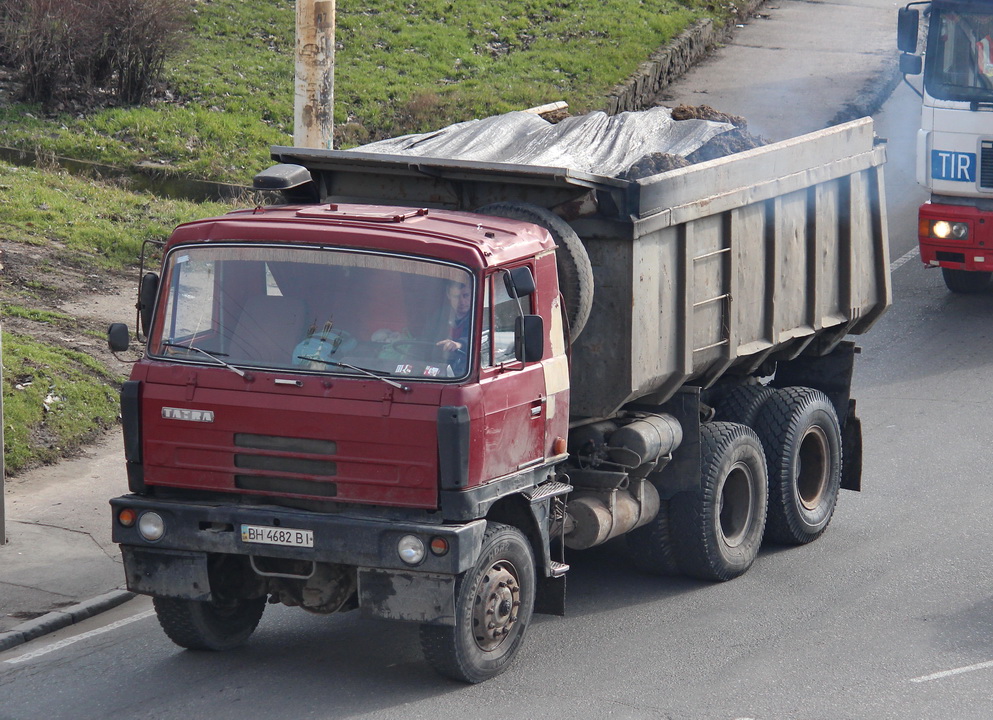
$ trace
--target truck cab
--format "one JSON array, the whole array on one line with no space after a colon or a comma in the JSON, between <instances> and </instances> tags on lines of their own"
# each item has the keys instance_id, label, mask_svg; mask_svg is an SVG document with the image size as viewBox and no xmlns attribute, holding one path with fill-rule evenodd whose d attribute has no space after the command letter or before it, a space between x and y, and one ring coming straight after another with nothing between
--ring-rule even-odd
<instances>
[{"instance_id":1,"label":"truck cab","mask_svg":"<svg viewBox=\"0 0 993 720\"><path fill-rule=\"evenodd\" d=\"M899 11L898 46L902 50L901 69L906 74L923 74L921 126L917 136L917 182L930 191L932 198L919 209L919 241L922 261L928 266L941 267L947 287L954 292L977 292L988 284L993 267L993 125L993 5L987 2L913 2ZM923 57L919 53L920 13L917 6L926 6Z\"/></svg>"},{"instance_id":2,"label":"truck cab","mask_svg":"<svg viewBox=\"0 0 993 720\"><path fill-rule=\"evenodd\" d=\"M455 624L454 580L474 566L486 545L487 521L509 516L533 532L537 572L552 577L565 571L547 553L551 502L571 488L551 481L552 467L564 458L569 414L569 379L553 241L543 228L512 220L439 210L327 203L248 210L177 227L164 250L161 278L151 273L143 282L146 349L121 394L130 495L115 500L114 539L121 544L130 588L156 596L160 618L183 617L166 630L182 640L189 607L220 623L219 603L240 614L269 597L319 613L357 606L370 615L450 627ZM195 647L227 644L232 638L222 633L179 643ZM529 590L521 616L530 615L534 580L517 577ZM515 627L508 614L500 630ZM519 492L542 487L526 499Z\"/></svg>"}]
</instances>

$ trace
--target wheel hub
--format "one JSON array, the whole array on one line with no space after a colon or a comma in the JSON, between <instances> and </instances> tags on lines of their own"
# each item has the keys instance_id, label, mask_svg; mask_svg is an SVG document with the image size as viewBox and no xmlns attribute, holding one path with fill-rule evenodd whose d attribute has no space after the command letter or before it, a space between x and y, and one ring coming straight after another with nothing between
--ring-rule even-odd
<instances>
[{"instance_id":1,"label":"wheel hub","mask_svg":"<svg viewBox=\"0 0 993 720\"><path fill-rule=\"evenodd\" d=\"M718 501L718 520L721 533L727 546L733 548L739 546L747 536L753 521L752 514L752 474L745 463L736 463L731 469L724 481Z\"/></svg>"},{"instance_id":2,"label":"wheel hub","mask_svg":"<svg viewBox=\"0 0 993 720\"><path fill-rule=\"evenodd\" d=\"M825 431L816 425L809 428L801 440L797 462L796 488L801 505L808 511L815 511L822 502L829 479L829 445Z\"/></svg>"},{"instance_id":3,"label":"wheel hub","mask_svg":"<svg viewBox=\"0 0 993 720\"><path fill-rule=\"evenodd\" d=\"M517 621L517 613L520 606L520 597L521 589L518 581L516 568L505 559L496 562L482 575L476 589L472 613L473 633L477 645L481 650L488 651L496 649L509 635Z\"/></svg>"}]
</instances>

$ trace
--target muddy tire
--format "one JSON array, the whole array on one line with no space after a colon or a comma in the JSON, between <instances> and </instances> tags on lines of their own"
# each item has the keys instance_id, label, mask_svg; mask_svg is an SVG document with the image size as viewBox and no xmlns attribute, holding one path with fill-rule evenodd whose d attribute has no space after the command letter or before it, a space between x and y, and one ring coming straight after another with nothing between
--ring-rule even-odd
<instances>
[{"instance_id":1,"label":"muddy tire","mask_svg":"<svg viewBox=\"0 0 993 720\"><path fill-rule=\"evenodd\" d=\"M218 602L206 602L168 598L153 598L153 604L158 620L166 635L179 646L193 650L223 651L239 646L245 643L257 627L265 608L266 600L265 596L255 599Z\"/></svg>"},{"instance_id":2,"label":"muddy tire","mask_svg":"<svg viewBox=\"0 0 993 720\"><path fill-rule=\"evenodd\" d=\"M625 536L631 559L639 569L652 574L664 576L678 575L679 571L671 535L669 516L669 502L663 500L660 504L660 510L656 517L645 525L632 531Z\"/></svg>"},{"instance_id":3,"label":"muddy tire","mask_svg":"<svg viewBox=\"0 0 993 720\"><path fill-rule=\"evenodd\" d=\"M775 390L766 386L758 384L738 385L726 393L716 408L715 420L739 423L753 428L757 413L764 403L771 397Z\"/></svg>"},{"instance_id":4,"label":"muddy tire","mask_svg":"<svg viewBox=\"0 0 993 720\"><path fill-rule=\"evenodd\" d=\"M952 269L943 267L942 270L943 279L948 290L955 293L964 294L973 294L981 292L988 286L993 273L989 272L978 272Z\"/></svg>"},{"instance_id":5,"label":"muddy tire","mask_svg":"<svg viewBox=\"0 0 993 720\"><path fill-rule=\"evenodd\" d=\"M718 581L730 580L746 572L753 563L762 541L766 515L767 489L766 464L761 443L753 430L741 424L722 422L712 422L701 425L701 487L699 491L678 493L670 502L669 517L677 562L681 571L695 578Z\"/></svg>"},{"instance_id":6,"label":"muddy tire","mask_svg":"<svg viewBox=\"0 0 993 720\"><path fill-rule=\"evenodd\" d=\"M769 504L766 538L775 543L793 545L809 543L821 535L831 521L836 505L841 482L842 460L841 430L834 406L824 393L810 388L790 387L780 389L765 403L756 418L756 430L763 444L768 464Z\"/></svg>"},{"instance_id":7,"label":"muddy tire","mask_svg":"<svg viewBox=\"0 0 993 720\"><path fill-rule=\"evenodd\" d=\"M484 536L480 556L473 568L459 577L455 587L455 626L420 625L420 639L424 656L440 675L468 683L479 683L498 675L508 668L520 648L533 613L536 578L533 552L525 536L513 526L489 522Z\"/></svg>"},{"instance_id":8,"label":"muddy tire","mask_svg":"<svg viewBox=\"0 0 993 720\"><path fill-rule=\"evenodd\" d=\"M545 208L525 203L502 202L487 205L476 210L477 213L530 222L548 230L557 246L556 259L560 289L563 296L569 325L569 336L570 344L578 338L588 320L592 308L594 283L592 268L589 257L578 235L564 220Z\"/></svg>"}]
</instances>

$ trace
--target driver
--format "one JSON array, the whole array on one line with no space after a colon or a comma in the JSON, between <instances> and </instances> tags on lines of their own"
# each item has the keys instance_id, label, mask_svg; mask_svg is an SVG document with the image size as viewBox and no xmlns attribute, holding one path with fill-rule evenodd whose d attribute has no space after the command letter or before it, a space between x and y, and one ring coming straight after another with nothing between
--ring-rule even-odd
<instances>
[{"instance_id":1,"label":"driver","mask_svg":"<svg viewBox=\"0 0 993 720\"><path fill-rule=\"evenodd\" d=\"M458 351L467 351L467 346L471 316L472 296L470 287L466 283L452 282L447 289L448 306L443 310L444 318L444 325L448 330L448 336L438 341L436 345L450 355Z\"/></svg>"}]
</instances>

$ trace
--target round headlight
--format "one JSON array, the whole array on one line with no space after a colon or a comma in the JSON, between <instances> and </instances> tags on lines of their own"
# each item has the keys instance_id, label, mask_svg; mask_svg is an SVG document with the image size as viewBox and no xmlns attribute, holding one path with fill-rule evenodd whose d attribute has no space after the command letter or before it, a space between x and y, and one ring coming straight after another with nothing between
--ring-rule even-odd
<instances>
[{"instance_id":1,"label":"round headlight","mask_svg":"<svg viewBox=\"0 0 993 720\"><path fill-rule=\"evenodd\" d=\"M416 565L423 561L425 554L425 546L423 541L418 537L411 535L405 535L399 540L397 548L398 554L402 561L410 565Z\"/></svg>"},{"instance_id":2,"label":"round headlight","mask_svg":"<svg viewBox=\"0 0 993 720\"><path fill-rule=\"evenodd\" d=\"M959 222L952 222L943 220L933 221L931 228L931 235L937 238L963 240L968 238L969 230L967 223Z\"/></svg>"},{"instance_id":3,"label":"round headlight","mask_svg":"<svg viewBox=\"0 0 993 720\"><path fill-rule=\"evenodd\" d=\"M142 537L149 541L158 541L164 534L165 528L163 519L160 515L154 512L145 512L140 517L138 521L138 530Z\"/></svg>"},{"instance_id":4,"label":"round headlight","mask_svg":"<svg viewBox=\"0 0 993 720\"><path fill-rule=\"evenodd\" d=\"M934 236L941 238L948 238L951 234L951 224L946 221L935 221L932 226L932 232Z\"/></svg>"}]
</instances>

